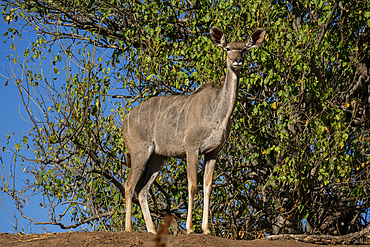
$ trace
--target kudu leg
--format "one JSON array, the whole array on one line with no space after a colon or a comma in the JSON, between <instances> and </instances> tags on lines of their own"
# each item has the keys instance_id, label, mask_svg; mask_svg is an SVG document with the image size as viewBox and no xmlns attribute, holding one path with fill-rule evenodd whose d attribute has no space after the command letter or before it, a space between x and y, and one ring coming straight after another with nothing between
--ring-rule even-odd
<instances>
[{"instance_id":1,"label":"kudu leg","mask_svg":"<svg viewBox=\"0 0 370 247\"><path fill-rule=\"evenodd\" d=\"M151 233L155 234L156 232L149 209L148 204L148 192L151 186L157 177L166 159L165 157L161 157L153 154L147 163L144 173L141 178L136 189L138 193L139 200L140 204L143 214L146 225L147 231Z\"/></svg>"},{"instance_id":2,"label":"kudu leg","mask_svg":"<svg viewBox=\"0 0 370 247\"><path fill-rule=\"evenodd\" d=\"M198 156L199 152L194 151L192 152L187 152L187 168L188 188L189 197L188 204L188 210L186 227L187 231L187 234L193 233L192 214L194 198L197 188L197 176L198 160Z\"/></svg>"},{"instance_id":3,"label":"kudu leg","mask_svg":"<svg viewBox=\"0 0 370 247\"><path fill-rule=\"evenodd\" d=\"M218 155L214 155L210 156L205 155L205 159L204 161L205 165L204 176L203 185L204 201L203 214L202 229L204 234L210 234L209 225L209 215L210 203L209 205L211 191L212 189L213 175L215 167L217 156Z\"/></svg>"},{"instance_id":4,"label":"kudu leg","mask_svg":"<svg viewBox=\"0 0 370 247\"><path fill-rule=\"evenodd\" d=\"M131 154L131 168L127 180L125 184L125 191L126 209L126 213L125 230L131 232L132 230L132 222L131 218L132 206L132 200L135 188L136 188L137 184L143 173L144 168L151 154L150 152L148 155L142 155L135 153L137 154Z\"/></svg>"}]
</instances>

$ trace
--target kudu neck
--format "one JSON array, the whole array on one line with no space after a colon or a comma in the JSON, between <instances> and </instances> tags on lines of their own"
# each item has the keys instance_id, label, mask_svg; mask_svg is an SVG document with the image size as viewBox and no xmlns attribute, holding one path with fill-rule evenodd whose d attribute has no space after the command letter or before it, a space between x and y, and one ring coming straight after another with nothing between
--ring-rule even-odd
<instances>
[{"instance_id":1,"label":"kudu neck","mask_svg":"<svg viewBox=\"0 0 370 247\"><path fill-rule=\"evenodd\" d=\"M224 97L228 98L230 97L234 102L236 99L236 97L238 93L239 82L240 74L240 70L234 71L228 64L225 81L222 89L223 91Z\"/></svg>"},{"instance_id":2,"label":"kudu neck","mask_svg":"<svg viewBox=\"0 0 370 247\"><path fill-rule=\"evenodd\" d=\"M220 98L217 104L219 105L218 109L223 109L222 112L224 112L223 117L229 118L231 115L233 111L236 104L238 92L240 70L236 71L233 70L228 66L225 80L221 89Z\"/></svg>"}]
</instances>

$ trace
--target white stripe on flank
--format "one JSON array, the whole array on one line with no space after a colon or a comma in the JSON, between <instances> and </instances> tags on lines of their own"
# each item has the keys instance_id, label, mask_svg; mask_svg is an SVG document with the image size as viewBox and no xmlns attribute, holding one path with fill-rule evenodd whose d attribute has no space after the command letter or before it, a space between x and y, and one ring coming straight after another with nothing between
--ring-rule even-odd
<instances>
[{"instance_id":1,"label":"white stripe on flank","mask_svg":"<svg viewBox=\"0 0 370 247\"><path fill-rule=\"evenodd\" d=\"M176 135L178 132L179 119L183 111L186 104L189 100L191 97L191 95L190 95L183 105L178 115L177 119L176 130Z\"/></svg>"},{"instance_id":2,"label":"white stripe on flank","mask_svg":"<svg viewBox=\"0 0 370 247\"><path fill-rule=\"evenodd\" d=\"M161 102L163 97L160 97L158 109L154 125L154 130L153 137L155 140L156 134L156 126L158 119L158 117L160 112L161 106Z\"/></svg>"},{"instance_id":3,"label":"white stripe on flank","mask_svg":"<svg viewBox=\"0 0 370 247\"><path fill-rule=\"evenodd\" d=\"M166 109L166 113L163 120L165 121L167 119L169 111L167 110L176 102L176 98L179 96L177 95L173 97L172 102L170 105L169 103Z\"/></svg>"},{"instance_id":4,"label":"white stripe on flank","mask_svg":"<svg viewBox=\"0 0 370 247\"><path fill-rule=\"evenodd\" d=\"M188 107L187 108L185 118L185 130L187 126L188 113L193 99L193 97L190 102Z\"/></svg>"}]
</instances>

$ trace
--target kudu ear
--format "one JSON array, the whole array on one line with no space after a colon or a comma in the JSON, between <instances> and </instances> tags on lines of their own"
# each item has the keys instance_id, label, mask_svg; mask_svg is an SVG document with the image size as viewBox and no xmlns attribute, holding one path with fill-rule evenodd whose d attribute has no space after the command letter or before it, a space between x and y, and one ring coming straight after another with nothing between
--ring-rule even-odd
<instances>
[{"instance_id":1,"label":"kudu ear","mask_svg":"<svg viewBox=\"0 0 370 247\"><path fill-rule=\"evenodd\" d=\"M264 40L266 32L263 28L259 28L261 29L258 29L254 32L251 35L249 39L246 44L246 47L249 49L260 47Z\"/></svg>"},{"instance_id":2,"label":"kudu ear","mask_svg":"<svg viewBox=\"0 0 370 247\"><path fill-rule=\"evenodd\" d=\"M228 44L227 43L224 33L219 28L212 26L210 30L210 36L212 41L215 46L224 47Z\"/></svg>"}]
</instances>

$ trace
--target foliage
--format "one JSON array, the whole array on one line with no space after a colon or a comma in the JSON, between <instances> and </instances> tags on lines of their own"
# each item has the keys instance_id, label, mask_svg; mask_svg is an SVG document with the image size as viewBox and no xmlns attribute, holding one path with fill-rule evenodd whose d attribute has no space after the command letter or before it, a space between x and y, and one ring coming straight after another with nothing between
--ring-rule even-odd
<instances>
[{"instance_id":1,"label":"foliage","mask_svg":"<svg viewBox=\"0 0 370 247\"><path fill-rule=\"evenodd\" d=\"M23 163L34 168L30 171L35 179L20 193L28 193L32 190L40 192L50 201L46 206L51 216L49 224L58 224L65 228L72 228L85 223L92 225L94 229L121 230L124 223L124 181L126 174L124 147L120 134L120 119L139 102L153 96L168 94L187 94L206 81L220 83L225 71L222 51L212 46L207 35L211 26L219 26L231 40L242 40L258 27L264 27L268 34L262 49L253 50L241 78L238 104L233 116L233 126L229 140L219 156L211 200L211 229L215 235L232 238L257 238L264 234L297 233L343 234L360 230L368 224L369 192L369 134L370 4L367 0L311 1L216 1L125 1L121 0L103 1L2 0L3 16L8 23L24 21L40 35L24 53L24 62L17 54L15 39L23 35L20 28L10 28L7 34L15 55L9 58L14 64L13 74L7 76L18 86L33 128L13 150ZM151 191L151 210L157 222L168 211L177 216L179 225L172 228L174 232L183 227L187 208L187 181L184 161L171 160L165 167ZM200 196L195 203L194 223L196 231L200 231L202 200ZM115 100L110 104L110 97L119 83L123 89L123 100ZM144 228L140 207L136 206L134 228ZM66 214L71 214L71 223L67 225L61 223ZM23 149L33 150L35 156L23 156ZM14 191L5 189L21 203ZM201 192L202 168L198 178ZM60 49L56 56L50 46Z\"/></svg>"}]
</instances>

